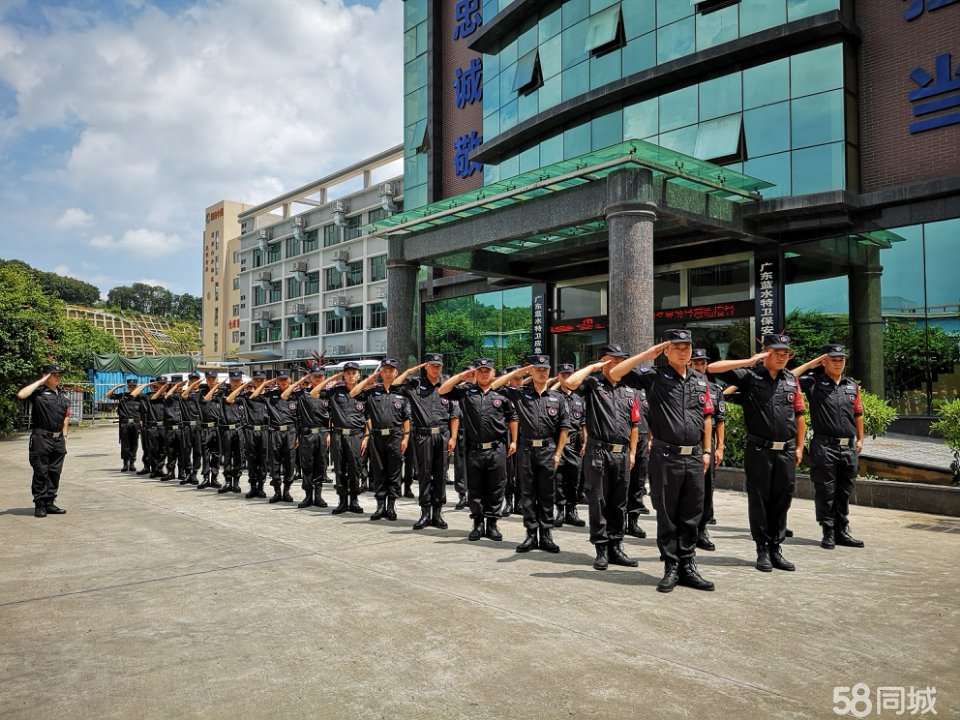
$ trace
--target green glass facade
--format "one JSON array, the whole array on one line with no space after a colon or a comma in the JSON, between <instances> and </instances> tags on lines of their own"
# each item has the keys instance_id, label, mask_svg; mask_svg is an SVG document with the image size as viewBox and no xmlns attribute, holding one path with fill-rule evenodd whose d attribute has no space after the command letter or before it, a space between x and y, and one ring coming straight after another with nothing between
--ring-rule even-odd
<instances>
[{"instance_id":1,"label":"green glass facade","mask_svg":"<svg viewBox=\"0 0 960 720\"><path fill-rule=\"evenodd\" d=\"M428 203L427 180L428 155L425 150L427 130L428 100L428 0L405 0L404 5L404 206L408 209L419 207Z\"/></svg>"}]
</instances>

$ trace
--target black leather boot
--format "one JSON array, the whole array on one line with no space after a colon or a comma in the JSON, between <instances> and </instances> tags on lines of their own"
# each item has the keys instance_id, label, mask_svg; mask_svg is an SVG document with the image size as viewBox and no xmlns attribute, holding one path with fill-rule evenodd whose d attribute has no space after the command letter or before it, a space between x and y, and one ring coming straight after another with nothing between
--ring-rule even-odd
<instances>
[{"instance_id":1,"label":"black leather boot","mask_svg":"<svg viewBox=\"0 0 960 720\"><path fill-rule=\"evenodd\" d=\"M209 479L209 475L204 475L202 482L199 483L196 488L198 490L207 489L205 488L211 487L211 483Z\"/></svg>"},{"instance_id":2,"label":"black leather boot","mask_svg":"<svg viewBox=\"0 0 960 720\"><path fill-rule=\"evenodd\" d=\"M421 517L414 523L413 528L415 530L422 530L430 524L431 518L431 511L429 506L421 506Z\"/></svg>"},{"instance_id":3,"label":"black leather boot","mask_svg":"<svg viewBox=\"0 0 960 720\"><path fill-rule=\"evenodd\" d=\"M820 543L821 548L833 550L836 546L834 528L831 526L822 526L822 539Z\"/></svg>"},{"instance_id":4,"label":"black leather boot","mask_svg":"<svg viewBox=\"0 0 960 720\"><path fill-rule=\"evenodd\" d=\"M716 551L716 546L712 541L706 528L704 528L698 535L696 543L696 547L706 551Z\"/></svg>"},{"instance_id":5,"label":"black leather boot","mask_svg":"<svg viewBox=\"0 0 960 720\"><path fill-rule=\"evenodd\" d=\"M550 528L545 528L540 530L539 537L539 548L545 552L554 553L560 553L560 548L553 540L551 530Z\"/></svg>"},{"instance_id":6,"label":"black leather boot","mask_svg":"<svg viewBox=\"0 0 960 720\"><path fill-rule=\"evenodd\" d=\"M304 500L299 503L297 507L303 509L313 506L313 491L311 487L308 487L305 491L305 496Z\"/></svg>"},{"instance_id":7,"label":"black leather boot","mask_svg":"<svg viewBox=\"0 0 960 720\"><path fill-rule=\"evenodd\" d=\"M505 497L503 505L499 513L500 517L508 517L512 514L513 510L512 504L509 496Z\"/></svg>"},{"instance_id":8,"label":"black leather boot","mask_svg":"<svg viewBox=\"0 0 960 720\"><path fill-rule=\"evenodd\" d=\"M281 498L283 502L294 502L294 500L290 493L292 482L283 482L283 489Z\"/></svg>"},{"instance_id":9,"label":"black leather boot","mask_svg":"<svg viewBox=\"0 0 960 720\"><path fill-rule=\"evenodd\" d=\"M474 524L473 528L468 536L468 541L477 541L484 537L485 533L485 525L483 517L479 518L474 518L473 522Z\"/></svg>"},{"instance_id":10,"label":"black leather boot","mask_svg":"<svg viewBox=\"0 0 960 720\"><path fill-rule=\"evenodd\" d=\"M432 517L430 524L434 527L443 530L447 530L448 526L442 515L442 510L441 506L434 506Z\"/></svg>"},{"instance_id":11,"label":"black leather boot","mask_svg":"<svg viewBox=\"0 0 960 720\"><path fill-rule=\"evenodd\" d=\"M256 487L257 491L256 498L266 499L266 494L264 490L265 480L259 480Z\"/></svg>"},{"instance_id":12,"label":"black leather boot","mask_svg":"<svg viewBox=\"0 0 960 720\"><path fill-rule=\"evenodd\" d=\"M140 470L136 472L136 474L141 476L150 474L150 470L145 466Z\"/></svg>"},{"instance_id":13,"label":"black leather boot","mask_svg":"<svg viewBox=\"0 0 960 720\"><path fill-rule=\"evenodd\" d=\"M384 513L384 517L389 521L397 521L397 516L395 507L396 499L392 497L388 497L386 501L386 509Z\"/></svg>"},{"instance_id":14,"label":"black leather boot","mask_svg":"<svg viewBox=\"0 0 960 720\"><path fill-rule=\"evenodd\" d=\"M386 503L385 498L381 497L377 497L376 502L377 506L376 509L369 519L372 521L376 521L382 519L385 515L386 508L385 507Z\"/></svg>"},{"instance_id":15,"label":"black leather boot","mask_svg":"<svg viewBox=\"0 0 960 720\"><path fill-rule=\"evenodd\" d=\"M645 515L649 515L650 511L642 501L641 501L635 512Z\"/></svg>"},{"instance_id":16,"label":"black leather boot","mask_svg":"<svg viewBox=\"0 0 960 720\"><path fill-rule=\"evenodd\" d=\"M59 507L51 500L46 503L46 511L48 515L53 515L66 514L67 511Z\"/></svg>"},{"instance_id":17,"label":"black leather boot","mask_svg":"<svg viewBox=\"0 0 960 720\"><path fill-rule=\"evenodd\" d=\"M281 487L279 482L272 482L271 485L273 487L274 491L273 495L269 499L268 503L272 504L280 502L283 498L282 497Z\"/></svg>"},{"instance_id":18,"label":"black leather boot","mask_svg":"<svg viewBox=\"0 0 960 720\"><path fill-rule=\"evenodd\" d=\"M47 512L46 505L45 501L39 501L35 503L35 511L34 516L38 518L44 518L47 516Z\"/></svg>"},{"instance_id":19,"label":"black leather boot","mask_svg":"<svg viewBox=\"0 0 960 720\"><path fill-rule=\"evenodd\" d=\"M222 487L218 488L218 494L223 494L227 493L231 491L232 482L229 477L225 476L225 481Z\"/></svg>"},{"instance_id":20,"label":"black leather boot","mask_svg":"<svg viewBox=\"0 0 960 720\"><path fill-rule=\"evenodd\" d=\"M704 591L713 591L715 588L714 583L706 580L700 575L694 558L688 558L682 562L680 570L680 578L679 583L685 586Z\"/></svg>"},{"instance_id":21,"label":"black leather boot","mask_svg":"<svg viewBox=\"0 0 960 720\"><path fill-rule=\"evenodd\" d=\"M230 490L232 493L239 494L242 492L240 486L240 480L239 475L234 476Z\"/></svg>"},{"instance_id":22,"label":"black leather boot","mask_svg":"<svg viewBox=\"0 0 960 720\"><path fill-rule=\"evenodd\" d=\"M209 482L209 487L211 487L219 490L222 486L217 478L217 473L212 473Z\"/></svg>"},{"instance_id":23,"label":"black leather boot","mask_svg":"<svg viewBox=\"0 0 960 720\"><path fill-rule=\"evenodd\" d=\"M773 567L771 561L769 548L766 543L760 542L756 544L757 554L756 569L762 572L772 572Z\"/></svg>"},{"instance_id":24,"label":"black leather boot","mask_svg":"<svg viewBox=\"0 0 960 720\"><path fill-rule=\"evenodd\" d=\"M565 515L564 510L564 506L558 504L555 508L553 523L553 527L558 528L562 527L564 524Z\"/></svg>"},{"instance_id":25,"label":"black leather boot","mask_svg":"<svg viewBox=\"0 0 960 720\"><path fill-rule=\"evenodd\" d=\"M243 495L247 499L253 499L257 497L258 492L257 485L257 481L250 481L250 487L247 493Z\"/></svg>"},{"instance_id":26,"label":"black leather boot","mask_svg":"<svg viewBox=\"0 0 960 720\"><path fill-rule=\"evenodd\" d=\"M125 461L124 459L122 467L120 472L127 472L129 469L129 463L126 459Z\"/></svg>"},{"instance_id":27,"label":"black leather boot","mask_svg":"<svg viewBox=\"0 0 960 720\"><path fill-rule=\"evenodd\" d=\"M521 553L529 552L530 550L537 549L538 545L537 534L537 529L527 530L526 538L516 548L516 552Z\"/></svg>"},{"instance_id":28,"label":"black leather boot","mask_svg":"<svg viewBox=\"0 0 960 720\"><path fill-rule=\"evenodd\" d=\"M770 560L773 567L780 570L789 571L795 571L796 569L795 565L783 557L780 546L775 544L771 544L770 549Z\"/></svg>"},{"instance_id":29,"label":"black leather boot","mask_svg":"<svg viewBox=\"0 0 960 720\"><path fill-rule=\"evenodd\" d=\"M836 540L836 544L847 547L863 548L865 546L864 542L850 535L847 528L843 528L837 533Z\"/></svg>"},{"instance_id":30,"label":"black leather boot","mask_svg":"<svg viewBox=\"0 0 960 720\"><path fill-rule=\"evenodd\" d=\"M567 504L564 519L564 523L575 527L584 527L587 523L579 517L576 505L572 504Z\"/></svg>"},{"instance_id":31,"label":"black leather boot","mask_svg":"<svg viewBox=\"0 0 960 720\"><path fill-rule=\"evenodd\" d=\"M595 547L596 551L596 556L593 565L594 569L602 571L607 570L609 565L608 554L608 547L606 543L597 543Z\"/></svg>"},{"instance_id":32,"label":"black leather boot","mask_svg":"<svg viewBox=\"0 0 960 720\"><path fill-rule=\"evenodd\" d=\"M348 512L356 514L363 514L365 509L361 506L358 501L358 496L355 494L351 494L349 497Z\"/></svg>"},{"instance_id":33,"label":"black leather boot","mask_svg":"<svg viewBox=\"0 0 960 720\"><path fill-rule=\"evenodd\" d=\"M457 503L454 509L457 510L462 510L466 508L468 503L465 495L461 494Z\"/></svg>"},{"instance_id":34,"label":"black leather boot","mask_svg":"<svg viewBox=\"0 0 960 720\"><path fill-rule=\"evenodd\" d=\"M646 532L638 525L638 516L637 512L631 512L628 516L628 523L625 532L627 534L642 539L647 537Z\"/></svg>"},{"instance_id":35,"label":"black leather boot","mask_svg":"<svg viewBox=\"0 0 960 720\"><path fill-rule=\"evenodd\" d=\"M338 493L339 501L338 505L332 510L332 514L336 515L341 514L347 512L348 506L348 499L346 493Z\"/></svg>"},{"instance_id":36,"label":"black leather boot","mask_svg":"<svg viewBox=\"0 0 960 720\"><path fill-rule=\"evenodd\" d=\"M678 563L668 559L665 563L665 569L663 577L657 585L657 592L668 593L672 591L678 583L680 578L679 571L679 567Z\"/></svg>"},{"instance_id":37,"label":"black leather boot","mask_svg":"<svg viewBox=\"0 0 960 720\"><path fill-rule=\"evenodd\" d=\"M627 567L638 567L638 562L636 559L630 558L623 550L622 542L614 541L610 541L608 549L608 555L610 564Z\"/></svg>"},{"instance_id":38,"label":"black leather boot","mask_svg":"<svg viewBox=\"0 0 960 720\"><path fill-rule=\"evenodd\" d=\"M322 508L328 508L328 503L322 498L322 485L317 484L313 492L313 502L314 506Z\"/></svg>"},{"instance_id":39,"label":"black leather boot","mask_svg":"<svg viewBox=\"0 0 960 720\"><path fill-rule=\"evenodd\" d=\"M415 497L412 491L412 485L408 484L404 484L403 497L409 499L414 499Z\"/></svg>"},{"instance_id":40,"label":"black leather boot","mask_svg":"<svg viewBox=\"0 0 960 720\"><path fill-rule=\"evenodd\" d=\"M497 517L486 518L486 530L485 534L488 539L497 542L502 541L503 538L497 526Z\"/></svg>"}]
</instances>

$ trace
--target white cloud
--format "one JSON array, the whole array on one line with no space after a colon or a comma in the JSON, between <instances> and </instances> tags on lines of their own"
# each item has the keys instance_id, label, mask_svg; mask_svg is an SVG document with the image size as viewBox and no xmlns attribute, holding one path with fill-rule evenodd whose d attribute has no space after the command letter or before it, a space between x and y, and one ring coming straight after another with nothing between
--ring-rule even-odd
<instances>
[{"instance_id":1,"label":"white cloud","mask_svg":"<svg viewBox=\"0 0 960 720\"><path fill-rule=\"evenodd\" d=\"M148 3L122 20L105 18L103 12L63 14L43 32L0 23L0 79L16 92L16 115L0 119L0 157L29 131L73 127L69 146L49 156L47 165L32 168L36 207L58 198L95 217L98 236L88 243L100 262L108 262L102 251L139 248L163 239L160 250L172 255L166 241L181 238L180 249L191 253L190 276L185 279L182 264L167 263L151 272L199 292L201 269L201 239L204 207L224 198L256 203L402 141L402 1L383 0L377 8L331 0L200 0L172 15ZM119 264L108 271L132 282L134 267Z\"/></svg>"},{"instance_id":2,"label":"white cloud","mask_svg":"<svg viewBox=\"0 0 960 720\"><path fill-rule=\"evenodd\" d=\"M167 282L159 279L151 278L140 278L135 282L141 283L152 286L159 286L170 290L170 284Z\"/></svg>"},{"instance_id":3,"label":"white cloud","mask_svg":"<svg viewBox=\"0 0 960 720\"><path fill-rule=\"evenodd\" d=\"M65 229L72 229L84 227L91 225L94 220L93 216L82 209L78 208L68 208L55 223L58 228Z\"/></svg>"},{"instance_id":4,"label":"white cloud","mask_svg":"<svg viewBox=\"0 0 960 720\"><path fill-rule=\"evenodd\" d=\"M98 235L93 237L89 243L91 247L104 250L119 251L127 255L133 255L143 257L157 257L170 255L176 253L185 247L184 241L177 235L170 235L157 231L144 228L140 228L132 230L128 230L117 240L111 235Z\"/></svg>"}]
</instances>

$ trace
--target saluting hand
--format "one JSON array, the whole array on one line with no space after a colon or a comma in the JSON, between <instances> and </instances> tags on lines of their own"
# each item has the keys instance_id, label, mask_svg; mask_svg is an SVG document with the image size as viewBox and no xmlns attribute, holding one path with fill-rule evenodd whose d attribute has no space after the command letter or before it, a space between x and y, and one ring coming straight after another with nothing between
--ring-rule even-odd
<instances>
[{"instance_id":1,"label":"saluting hand","mask_svg":"<svg viewBox=\"0 0 960 720\"><path fill-rule=\"evenodd\" d=\"M764 352L757 353L751 357L751 362L756 363L762 361L770 355L769 350Z\"/></svg>"}]
</instances>

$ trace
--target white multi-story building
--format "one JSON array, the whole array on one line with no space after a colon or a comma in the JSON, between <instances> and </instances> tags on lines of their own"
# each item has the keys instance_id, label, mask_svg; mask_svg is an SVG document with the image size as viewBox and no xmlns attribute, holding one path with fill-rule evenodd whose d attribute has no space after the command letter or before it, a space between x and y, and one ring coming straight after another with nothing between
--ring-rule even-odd
<instances>
[{"instance_id":1,"label":"white multi-story building","mask_svg":"<svg viewBox=\"0 0 960 720\"><path fill-rule=\"evenodd\" d=\"M255 366L274 369L298 364L318 352L330 359L383 357L386 351L386 239L366 236L368 225L402 208L402 177L398 173L403 154L401 145L239 214L241 240L234 260L239 262L239 271L232 283L237 300L229 310L233 321L229 345L236 350L236 358ZM361 188L332 199L331 195L354 186ZM295 215L293 205L308 205L308 209Z\"/></svg>"}]
</instances>

